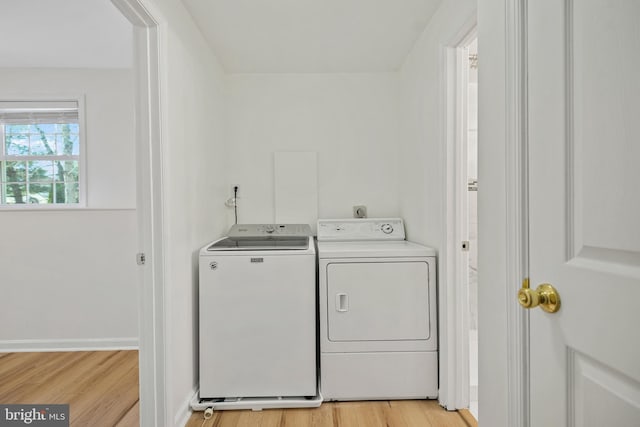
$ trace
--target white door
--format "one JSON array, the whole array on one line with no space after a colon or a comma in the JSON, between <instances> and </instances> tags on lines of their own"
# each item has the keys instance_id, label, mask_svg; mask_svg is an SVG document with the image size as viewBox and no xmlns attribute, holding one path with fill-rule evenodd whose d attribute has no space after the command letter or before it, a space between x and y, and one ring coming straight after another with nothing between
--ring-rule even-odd
<instances>
[{"instance_id":1,"label":"white door","mask_svg":"<svg viewBox=\"0 0 640 427\"><path fill-rule=\"evenodd\" d=\"M531 422L532 427L571 426L640 426L640 24L640 0L537 0L528 2L528 39L530 267L531 288L543 283L553 284L561 298L561 309L550 315L539 308L530 310Z\"/></svg>"}]
</instances>

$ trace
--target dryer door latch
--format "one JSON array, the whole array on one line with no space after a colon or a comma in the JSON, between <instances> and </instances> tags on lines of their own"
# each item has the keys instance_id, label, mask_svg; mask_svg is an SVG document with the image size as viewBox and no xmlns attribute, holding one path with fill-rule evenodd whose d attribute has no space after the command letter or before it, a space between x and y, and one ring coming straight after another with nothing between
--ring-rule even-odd
<instances>
[{"instance_id":1,"label":"dryer door latch","mask_svg":"<svg viewBox=\"0 0 640 427\"><path fill-rule=\"evenodd\" d=\"M344 293L339 293L337 294L336 295L336 311L341 312L347 312L349 308L348 294Z\"/></svg>"}]
</instances>

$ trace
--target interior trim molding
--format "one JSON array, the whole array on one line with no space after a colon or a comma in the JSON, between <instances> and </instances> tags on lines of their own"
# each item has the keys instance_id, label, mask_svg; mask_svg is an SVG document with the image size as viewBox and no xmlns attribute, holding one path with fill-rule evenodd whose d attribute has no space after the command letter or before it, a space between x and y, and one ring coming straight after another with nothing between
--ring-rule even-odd
<instances>
[{"instance_id":1,"label":"interior trim molding","mask_svg":"<svg viewBox=\"0 0 640 427\"><path fill-rule=\"evenodd\" d=\"M0 352L61 352L72 351L135 350L140 346L137 338L88 338L86 339L43 339L21 340L6 340L0 341Z\"/></svg>"},{"instance_id":2,"label":"interior trim molding","mask_svg":"<svg viewBox=\"0 0 640 427\"><path fill-rule=\"evenodd\" d=\"M161 93L166 81L162 72L166 66L165 60L167 23L161 20L162 15L155 9L152 0L110 0L134 26L134 46L136 137L136 178L139 251L146 255L146 264L140 267L139 330L139 344L140 426L171 425L174 417L170 413L167 381L167 356L168 342L166 321L167 315L164 272L165 266L164 259L162 177L162 148L164 131L162 117Z\"/></svg>"},{"instance_id":3,"label":"interior trim molding","mask_svg":"<svg viewBox=\"0 0 640 427\"><path fill-rule=\"evenodd\" d=\"M466 254L461 251L461 243L467 236L462 219L464 202L460 188L466 188L465 173L459 167L462 162L464 146L467 140L465 134L467 115L461 105L466 104L466 91L460 91L459 86L466 85L468 60L464 46L477 36L477 17L475 12L440 51L441 111L442 156L443 172L442 179L445 185L442 207L445 220L442 239L443 246L439 256L439 293L440 357L439 374L440 378L439 403L450 411L469 407L469 345L468 282L462 279L462 275L467 274Z\"/></svg>"},{"instance_id":4,"label":"interior trim molding","mask_svg":"<svg viewBox=\"0 0 640 427\"><path fill-rule=\"evenodd\" d=\"M579 166L576 162L575 127L574 93L575 89L574 76L574 41L573 18L573 0L565 0L565 77L566 81L565 110L567 125L565 137L566 151L566 167L567 171L566 184L567 203L566 208L566 220L568 225L567 229L566 244L567 252L566 257L567 261L575 258L582 247L582 240L578 230L582 230L582 221L580 213L576 208L576 197L581 197L581 189L575 187L581 182L576 178L580 172Z\"/></svg>"},{"instance_id":5,"label":"interior trim molding","mask_svg":"<svg viewBox=\"0 0 640 427\"><path fill-rule=\"evenodd\" d=\"M575 406L576 398L575 394L576 388L576 353L571 347L567 347L566 352L566 363L568 375L567 382L568 383L566 400L567 404L567 425L570 427L576 427L576 422L575 418L576 410Z\"/></svg>"},{"instance_id":6,"label":"interior trim molding","mask_svg":"<svg viewBox=\"0 0 640 427\"><path fill-rule=\"evenodd\" d=\"M187 422L193 413L191 407L191 403L194 399L198 400L199 389L196 385L189 393L176 409L176 415L174 421L174 426L185 426Z\"/></svg>"}]
</instances>

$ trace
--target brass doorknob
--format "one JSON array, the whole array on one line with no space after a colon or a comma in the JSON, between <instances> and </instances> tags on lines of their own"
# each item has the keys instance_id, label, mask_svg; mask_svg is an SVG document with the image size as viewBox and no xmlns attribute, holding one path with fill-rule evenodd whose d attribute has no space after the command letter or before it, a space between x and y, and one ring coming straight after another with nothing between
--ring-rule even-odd
<instances>
[{"instance_id":1,"label":"brass doorknob","mask_svg":"<svg viewBox=\"0 0 640 427\"><path fill-rule=\"evenodd\" d=\"M554 313L560 309L561 303L560 297L556 289L551 284L545 283L540 285L534 290L530 289L529 284L529 279L527 278L523 280L522 288L518 292L518 300L521 306L528 309L540 306L545 312Z\"/></svg>"}]
</instances>

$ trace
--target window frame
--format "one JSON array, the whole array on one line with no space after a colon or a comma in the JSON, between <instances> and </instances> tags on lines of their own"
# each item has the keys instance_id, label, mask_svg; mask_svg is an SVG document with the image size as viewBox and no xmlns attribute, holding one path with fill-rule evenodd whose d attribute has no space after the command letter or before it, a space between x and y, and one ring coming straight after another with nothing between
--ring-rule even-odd
<instances>
[{"instance_id":1,"label":"window frame","mask_svg":"<svg viewBox=\"0 0 640 427\"><path fill-rule=\"evenodd\" d=\"M34 161L43 160L48 161L53 159L58 160L78 160L78 175L79 197L78 203L62 203L58 204L50 203L43 204L35 203L7 204L0 203L0 211L15 211L26 210L31 211L54 210L75 210L87 208L87 156L85 106L85 94L67 94L25 95L18 96L14 95L4 96L0 94L0 101L5 102L76 102L78 107L78 139L79 155L77 156L58 156L35 155L21 156L7 156L5 153L6 148L4 130L0 136L0 161Z\"/></svg>"}]
</instances>

